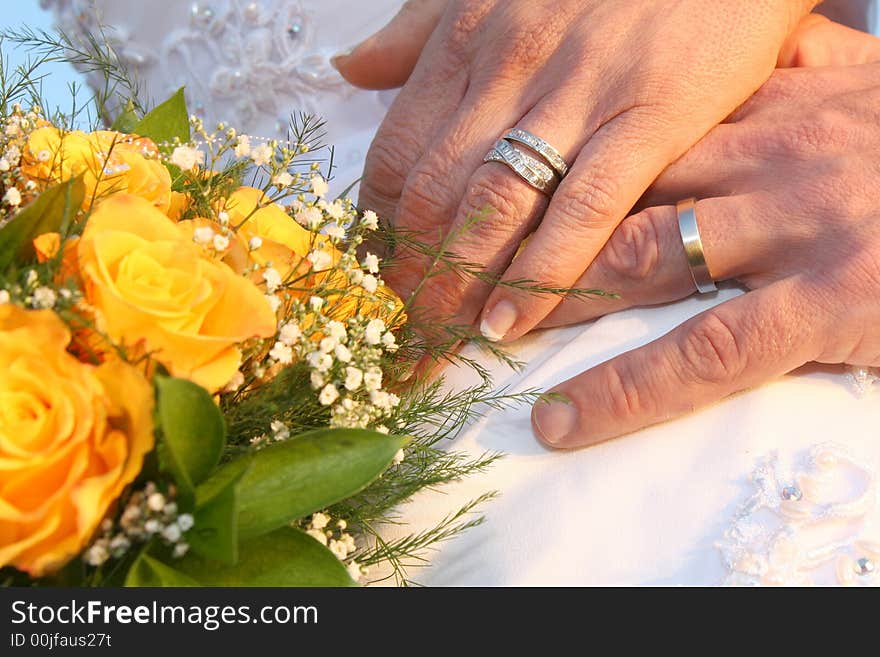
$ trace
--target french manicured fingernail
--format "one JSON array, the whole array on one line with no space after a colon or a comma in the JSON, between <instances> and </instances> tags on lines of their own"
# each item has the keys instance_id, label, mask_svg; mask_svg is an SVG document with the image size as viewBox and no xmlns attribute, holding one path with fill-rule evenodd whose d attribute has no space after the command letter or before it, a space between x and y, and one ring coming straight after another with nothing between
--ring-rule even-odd
<instances>
[{"instance_id":1,"label":"french manicured fingernail","mask_svg":"<svg viewBox=\"0 0 880 657\"><path fill-rule=\"evenodd\" d=\"M354 51L356 47L352 47L344 51L338 53L331 57L330 62L333 67L338 70L339 60L349 57Z\"/></svg>"},{"instance_id":2,"label":"french manicured fingernail","mask_svg":"<svg viewBox=\"0 0 880 657\"><path fill-rule=\"evenodd\" d=\"M501 341L514 325L517 319L517 308L513 303L507 300L502 300L485 316L480 326L480 331L485 338L492 342Z\"/></svg>"},{"instance_id":3,"label":"french manicured fingernail","mask_svg":"<svg viewBox=\"0 0 880 657\"><path fill-rule=\"evenodd\" d=\"M543 402L539 401L534 408L533 419L534 426L541 439L546 443L554 447L562 446L566 437L574 431L578 424L579 414L576 407L573 403L559 402Z\"/></svg>"}]
</instances>

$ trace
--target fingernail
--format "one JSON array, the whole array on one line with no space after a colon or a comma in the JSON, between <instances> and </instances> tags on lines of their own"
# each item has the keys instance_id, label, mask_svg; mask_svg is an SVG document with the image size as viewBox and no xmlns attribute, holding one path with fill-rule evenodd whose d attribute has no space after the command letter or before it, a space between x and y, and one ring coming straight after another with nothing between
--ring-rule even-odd
<instances>
[{"instance_id":1,"label":"fingernail","mask_svg":"<svg viewBox=\"0 0 880 657\"><path fill-rule=\"evenodd\" d=\"M338 62L340 60L349 57L354 51L355 47L352 47L336 54L330 58L330 62L333 67L337 70L339 69Z\"/></svg>"},{"instance_id":2,"label":"fingernail","mask_svg":"<svg viewBox=\"0 0 880 657\"><path fill-rule=\"evenodd\" d=\"M534 408L533 417L533 423L536 431L544 442L554 447L561 446L565 438L574 431L577 426L579 418L578 410L573 403L557 402L543 402L539 401Z\"/></svg>"},{"instance_id":3,"label":"fingernail","mask_svg":"<svg viewBox=\"0 0 880 657\"><path fill-rule=\"evenodd\" d=\"M502 300L487 314L481 323L480 330L483 336L491 342L497 342L503 339L513 326L517 319L517 308L513 303L507 300Z\"/></svg>"}]
</instances>

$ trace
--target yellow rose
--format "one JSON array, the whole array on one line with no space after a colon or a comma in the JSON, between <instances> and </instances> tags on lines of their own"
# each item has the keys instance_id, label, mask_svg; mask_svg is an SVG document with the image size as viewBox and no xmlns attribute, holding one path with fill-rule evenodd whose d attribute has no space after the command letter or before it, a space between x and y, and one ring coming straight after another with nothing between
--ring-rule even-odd
<instances>
[{"instance_id":1,"label":"yellow rose","mask_svg":"<svg viewBox=\"0 0 880 657\"><path fill-rule=\"evenodd\" d=\"M86 301L95 314L97 328L115 342L150 354L176 376L190 379L213 392L227 384L236 372L241 362L240 343L252 338L268 338L276 333L276 318L263 293L249 280L235 273L230 267L207 256L192 240L186 229L170 220L141 198L117 193L104 201L91 215L77 246L78 265Z\"/></svg>"},{"instance_id":2,"label":"yellow rose","mask_svg":"<svg viewBox=\"0 0 880 657\"><path fill-rule=\"evenodd\" d=\"M164 213L172 209L171 179L167 169L157 158L157 147L150 139L109 131L99 131L88 134L81 131L62 132L52 125L31 132L22 155L22 172L29 178L46 186L65 181L82 174L86 189L83 210L115 193L128 193L144 198Z\"/></svg>"},{"instance_id":3,"label":"yellow rose","mask_svg":"<svg viewBox=\"0 0 880 657\"><path fill-rule=\"evenodd\" d=\"M123 489L135 479L141 469L144 457L153 447L152 387L132 366L117 360L95 367L80 362L65 350L71 337L66 327L52 311L26 311L8 304L0 306L0 512L0 566L12 565L36 577L54 572L81 551Z\"/></svg>"},{"instance_id":4,"label":"yellow rose","mask_svg":"<svg viewBox=\"0 0 880 657\"><path fill-rule=\"evenodd\" d=\"M304 266L307 271L309 264L302 262L316 244L327 242L325 237L318 236L301 226L277 204L270 201L260 190L249 187L241 187L230 195L223 208L229 216L230 225L237 228L236 232L251 261L262 266L270 262L283 278L287 278L296 269ZM252 238L259 238L262 243L259 249L250 250L247 246ZM334 261L338 260L339 252L330 245L325 243L325 248L331 249ZM233 258L239 257L239 250L234 250L230 253Z\"/></svg>"},{"instance_id":5,"label":"yellow rose","mask_svg":"<svg viewBox=\"0 0 880 657\"><path fill-rule=\"evenodd\" d=\"M326 236L317 235L301 226L277 204L272 202L257 188L243 187L235 191L226 202L224 208L229 216L231 226L238 227L239 244L233 246L225 260L238 271L244 271L251 262L262 266L271 263L285 281L309 271L310 263L304 260L312 250L323 249L330 257L330 261L335 267L343 254L330 243ZM347 290L342 294L331 295L324 311L334 319L343 321L356 315L368 318L397 319L397 325L405 320L405 316L396 317L403 304L398 296L386 286L381 286L375 291L380 303L367 299L361 287L352 285L341 271L334 268L297 280L295 287L302 289L292 295L306 298L312 295L310 290L322 285L330 289ZM247 244L255 237L262 241L259 249L249 250ZM260 272L254 277L259 283ZM393 305L393 310L387 307L388 302Z\"/></svg>"}]
</instances>

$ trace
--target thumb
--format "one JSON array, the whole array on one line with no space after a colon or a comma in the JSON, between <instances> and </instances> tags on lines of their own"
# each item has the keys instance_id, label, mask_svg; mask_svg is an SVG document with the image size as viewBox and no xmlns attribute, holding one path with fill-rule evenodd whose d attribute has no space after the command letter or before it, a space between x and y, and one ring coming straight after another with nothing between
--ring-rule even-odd
<instances>
[{"instance_id":1,"label":"thumb","mask_svg":"<svg viewBox=\"0 0 880 657\"><path fill-rule=\"evenodd\" d=\"M779 56L777 64L780 68L854 65L880 61L880 39L872 35L839 24L817 14L810 14L804 18L784 44Z\"/></svg>"},{"instance_id":2,"label":"thumb","mask_svg":"<svg viewBox=\"0 0 880 657\"><path fill-rule=\"evenodd\" d=\"M408 79L417 62L426 43L435 29L447 6L449 0L408 0L389 24L348 52L337 55L332 60L333 65L347 81L356 86L368 89L388 89L402 86Z\"/></svg>"}]
</instances>

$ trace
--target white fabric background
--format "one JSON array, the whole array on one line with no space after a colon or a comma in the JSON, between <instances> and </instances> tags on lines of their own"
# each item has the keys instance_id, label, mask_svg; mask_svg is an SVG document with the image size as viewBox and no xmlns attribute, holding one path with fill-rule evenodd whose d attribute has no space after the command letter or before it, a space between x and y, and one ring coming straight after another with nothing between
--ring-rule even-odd
<instances>
[{"instance_id":1,"label":"white fabric background","mask_svg":"<svg viewBox=\"0 0 880 657\"><path fill-rule=\"evenodd\" d=\"M839 367L810 367L676 421L657 426L596 447L572 453L553 453L540 446L532 436L528 408L491 413L467 429L450 447L476 455L492 450L509 454L489 472L438 492L424 493L401 511L408 531L428 527L450 511L488 490L499 490L502 497L485 508L486 524L443 546L431 557L432 565L414 576L427 585L675 584L715 584L726 575L714 543L720 539L735 510L751 491L748 478L759 457L775 449L785 458L798 456L815 443L835 440L877 467L880 461L880 390L860 400ZM716 295L690 299L663 307L626 311L582 326L537 333L512 346L515 357L530 364L521 375L496 367L497 382L518 389L547 388L617 354L657 338L687 318L739 293L727 288ZM360 92L342 99L316 90L344 163L338 180L348 182L359 175L361 161L390 96ZM346 48L384 22L399 3L395 0L375 0L369 3L325 0L301 3L311 16L313 47L329 54ZM190 3L171 0L149 2L99 0L108 23L127 26L137 43L158 44L170 27L186 21ZM147 81L157 95L178 82L148 69ZM268 113L246 131L268 136L273 132L277 115ZM208 118L222 118L223 106L208 104ZM468 372L451 372L450 383L464 384ZM391 538L402 530L389 529Z\"/></svg>"}]
</instances>

